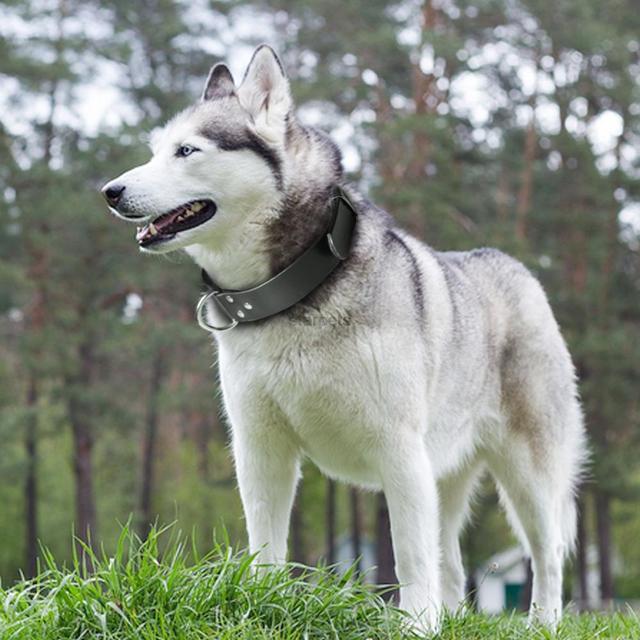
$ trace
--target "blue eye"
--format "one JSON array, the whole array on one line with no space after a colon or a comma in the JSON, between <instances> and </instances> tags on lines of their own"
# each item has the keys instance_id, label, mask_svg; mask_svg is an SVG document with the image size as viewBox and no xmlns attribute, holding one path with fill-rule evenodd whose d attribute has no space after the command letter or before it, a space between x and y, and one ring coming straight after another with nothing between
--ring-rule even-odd
<instances>
[{"instance_id":1,"label":"blue eye","mask_svg":"<svg viewBox=\"0 0 640 640\"><path fill-rule=\"evenodd\" d=\"M186 157L199 150L193 146L184 144L186 145L181 145L177 148L175 156L179 157Z\"/></svg>"}]
</instances>

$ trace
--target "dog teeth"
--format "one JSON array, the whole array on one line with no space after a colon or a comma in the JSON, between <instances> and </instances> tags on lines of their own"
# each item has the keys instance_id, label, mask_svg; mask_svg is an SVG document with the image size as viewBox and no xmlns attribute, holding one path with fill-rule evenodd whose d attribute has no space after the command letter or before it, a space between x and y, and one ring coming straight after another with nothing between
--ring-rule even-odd
<instances>
[{"instance_id":1,"label":"dog teeth","mask_svg":"<svg viewBox=\"0 0 640 640\"><path fill-rule=\"evenodd\" d=\"M153 237L159 233L157 229L153 223L150 223L149 226L149 231Z\"/></svg>"},{"instance_id":2,"label":"dog teeth","mask_svg":"<svg viewBox=\"0 0 640 640\"><path fill-rule=\"evenodd\" d=\"M193 213L196 213L200 211L204 206L202 203L196 203L192 205L190 209Z\"/></svg>"}]
</instances>

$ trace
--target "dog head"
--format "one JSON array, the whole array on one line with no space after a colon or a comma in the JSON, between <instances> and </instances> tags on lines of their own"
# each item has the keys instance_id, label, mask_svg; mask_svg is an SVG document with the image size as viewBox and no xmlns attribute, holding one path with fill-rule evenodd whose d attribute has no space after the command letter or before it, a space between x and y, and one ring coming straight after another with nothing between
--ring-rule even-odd
<instances>
[{"instance_id":1,"label":"dog head","mask_svg":"<svg viewBox=\"0 0 640 640\"><path fill-rule=\"evenodd\" d=\"M255 51L239 87L235 85L229 69L223 64L214 65L209 75L200 101L176 116L151 137L152 158L148 162L125 173L106 184L102 190L112 212L120 218L138 224L137 242L143 251L157 253L170 251L198 243L223 243L225 235L241 226L245 219L256 212L273 210L282 199L288 135L292 105L288 80L274 51L265 44Z\"/></svg>"}]
</instances>

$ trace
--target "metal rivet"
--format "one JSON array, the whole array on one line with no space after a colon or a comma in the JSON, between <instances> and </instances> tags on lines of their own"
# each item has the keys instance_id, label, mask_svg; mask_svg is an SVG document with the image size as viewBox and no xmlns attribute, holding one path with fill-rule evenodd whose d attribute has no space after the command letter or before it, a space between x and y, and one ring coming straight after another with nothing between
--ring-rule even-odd
<instances>
[{"instance_id":1,"label":"metal rivet","mask_svg":"<svg viewBox=\"0 0 640 640\"><path fill-rule=\"evenodd\" d=\"M226 295L225 298L227 302L232 303L234 302L234 298L232 296L228 295Z\"/></svg>"},{"instance_id":2,"label":"metal rivet","mask_svg":"<svg viewBox=\"0 0 640 640\"><path fill-rule=\"evenodd\" d=\"M247 302L246 301L243 305L245 309L250 310L253 308L251 304Z\"/></svg>"},{"instance_id":3,"label":"metal rivet","mask_svg":"<svg viewBox=\"0 0 640 640\"><path fill-rule=\"evenodd\" d=\"M238 310L237 312L237 316L241 318L244 318L245 316L244 312L242 310Z\"/></svg>"}]
</instances>

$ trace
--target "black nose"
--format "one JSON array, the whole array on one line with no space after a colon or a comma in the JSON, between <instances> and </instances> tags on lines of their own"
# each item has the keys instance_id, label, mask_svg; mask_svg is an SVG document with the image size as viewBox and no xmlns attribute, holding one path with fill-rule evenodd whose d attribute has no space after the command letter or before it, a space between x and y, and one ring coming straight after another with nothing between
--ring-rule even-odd
<instances>
[{"instance_id":1,"label":"black nose","mask_svg":"<svg viewBox=\"0 0 640 640\"><path fill-rule=\"evenodd\" d=\"M125 190L125 186L119 185L117 184L113 185L109 184L104 187L102 191L106 199L110 206L116 207L121 198L123 193Z\"/></svg>"}]
</instances>

